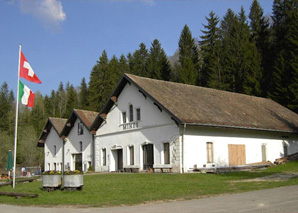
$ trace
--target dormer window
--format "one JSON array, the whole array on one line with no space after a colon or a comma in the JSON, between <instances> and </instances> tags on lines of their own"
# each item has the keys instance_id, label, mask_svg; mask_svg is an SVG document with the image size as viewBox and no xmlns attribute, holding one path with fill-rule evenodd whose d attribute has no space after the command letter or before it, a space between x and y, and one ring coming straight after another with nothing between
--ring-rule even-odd
<instances>
[{"instance_id":1,"label":"dormer window","mask_svg":"<svg viewBox=\"0 0 298 213\"><path fill-rule=\"evenodd\" d=\"M129 107L129 122L133 122L133 105L130 104Z\"/></svg>"},{"instance_id":2,"label":"dormer window","mask_svg":"<svg viewBox=\"0 0 298 213\"><path fill-rule=\"evenodd\" d=\"M83 135L83 123L78 123L78 135Z\"/></svg>"}]
</instances>

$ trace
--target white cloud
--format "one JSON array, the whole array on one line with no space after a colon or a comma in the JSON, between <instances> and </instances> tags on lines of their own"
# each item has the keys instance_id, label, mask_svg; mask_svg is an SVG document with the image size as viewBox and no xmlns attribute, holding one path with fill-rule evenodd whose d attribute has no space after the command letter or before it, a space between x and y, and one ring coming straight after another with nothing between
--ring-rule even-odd
<instances>
[{"instance_id":1,"label":"white cloud","mask_svg":"<svg viewBox=\"0 0 298 213\"><path fill-rule=\"evenodd\" d=\"M28 14L38 19L44 26L46 28L52 31L59 31L61 23L66 20L66 15L64 11L63 10L62 4L60 0L18 0L20 9L24 14Z\"/></svg>"}]
</instances>

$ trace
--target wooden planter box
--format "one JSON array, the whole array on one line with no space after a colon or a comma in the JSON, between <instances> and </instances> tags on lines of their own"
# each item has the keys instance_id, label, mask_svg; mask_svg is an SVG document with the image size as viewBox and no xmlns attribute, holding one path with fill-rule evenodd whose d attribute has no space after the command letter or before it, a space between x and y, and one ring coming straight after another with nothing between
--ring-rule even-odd
<instances>
[{"instance_id":1,"label":"wooden planter box","mask_svg":"<svg viewBox=\"0 0 298 213\"><path fill-rule=\"evenodd\" d=\"M44 189L48 191L52 191L56 188L60 188L62 184L61 178L63 177L60 175L42 175L42 184Z\"/></svg>"},{"instance_id":2,"label":"wooden planter box","mask_svg":"<svg viewBox=\"0 0 298 213\"><path fill-rule=\"evenodd\" d=\"M64 188L67 189L77 189L81 190L83 186L83 174L76 174L74 175L65 175L63 176L64 180L63 179Z\"/></svg>"}]
</instances>

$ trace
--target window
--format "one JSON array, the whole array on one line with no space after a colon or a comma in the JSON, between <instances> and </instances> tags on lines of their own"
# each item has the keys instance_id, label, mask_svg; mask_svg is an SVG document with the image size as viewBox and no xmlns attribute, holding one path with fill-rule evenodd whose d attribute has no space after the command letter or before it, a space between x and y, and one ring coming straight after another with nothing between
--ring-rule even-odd
<instances>
[{"instance_id":1,"label":"window","mask_svg":"<svg viewBox=\"0 0 298 213\"><path fill-rule=\"evenodd\" d=\"M287 144L285 144L283 145L284 153L284 157L288 156L288 148Z\"/></svg>"},{"instance_id":2,"label":"window","mask_svg":"<svg viewBox=\"0 0 298 213\"><path fill-rule=\"evenodd\" d=\"M134 146L130 146L129 148L130 160L130 165L134 165Z\"/></svg>"},{"instance_id":3,"label":"window","mask_svg":"<svg viewBox=\"0 0 298 213\"><path fill-rule=\"evenodd\" d=\"M106 148L102 149L102 166L106 166L106 149L104 149Z\"/></svg>"},{"instance_id":4,"label":"window","mask_svg":"<svg viewBox=\"0 0 298 213\"><path fill-rule=\"evenodd\" d=\"M83 150L83 146L82 141L79 142L80 149L81 153Z\"/></svg>"},{"instance_id":5,"label":"window","mask_svg":"<svg viewBox=\"0 0 298 213\"><path fill-rule=\"evenodd\" d=\"M138 121L142 120L141 119L141 112L139 107L138 109L136 109L137 122Z\"/></svg>"},{"instance_id":6,"label":"window","mask_svg":"<svg viewBox=\"0 0 298 213\"><path fill-rule=\"evenodd\" d=\"M164 143L164 164L170 164L170 156L169 143Z\"/></svg>"},{"instance_id":7,"label":"window","mask_svg":"<svg viewBox=\"0 0 298 213\"><path fill-rule=\"evenodd\" d=\"M213 144L214 143L210 142L205 143L207 144L207 163L214 163L213 154Z\"/></svg>"},{"instance_id":8,"label":"window","mask_svg":"<svg viewBox=\"0 0 298 213\"><path fill-rule=\"evenodd\" d=\"M54 171L57 171L57 165L58 164L54 163Z\"/></svg>"},{"instance_id":9,"label":"window","mask_svg":"<svg viewBox=\"0 0 298 213\"><path fill-rule=\"evenodd\" d=\"M55 157L57 153L56 146L57 145L54 145L54 155Z\"/></svg>"},{"instance_id":10,"label":"window","mask_svg":"<svg viewBox=\"0 0 298 213\"><path fill-rule=\"evenodd\" d=\"M78 123L78 135L83 135L83 123Z\"/></svg>"},{"instance_id":11,"label":"window","mask_svg":"<svg viewBox=\"0 0 298 213\"><path fill-rule=\"evenodd\" d=\"M262 144L261 148L262 154L262 160L263 162L267 161L266 152L266 144Z\"/></svg>"},{"instance_id":12,"label":"window","mask_svg":"<svg viewBox=\"0 0 298 213\"><path fill-rule=\"evenodd\" d=\"M133 122L133 105L129 105L129 114L130 112L129 117L129 122Z\"/></svg>"},{"instance_id":13,"label":"window","mask_svg":"<svg viewBox=\"0 0 298 213\"><path fill-rule=\"evenodd\" d=\"M60 163L60 171L62 171L62 170L63 166L62 168L62 163Z\"/></svg>"},{"instance_id":14,"label":"window","mask_svg":"<svg viewBox=\"0 0 298 213\"><path fill-rule=\"evenodd\" d=\"M48 171L50 171L50 163L48 163Z\"/></svg>"},{"instance_id":15,"label":"window","mask_svg":"<svg viewBox=\"0 0 298 213\"><path fill-rule=\"evenodd\" d=\"M122 121L124 125L127 121L126 118L126 112L122 112Z\"/></svg>"}]
</instances>

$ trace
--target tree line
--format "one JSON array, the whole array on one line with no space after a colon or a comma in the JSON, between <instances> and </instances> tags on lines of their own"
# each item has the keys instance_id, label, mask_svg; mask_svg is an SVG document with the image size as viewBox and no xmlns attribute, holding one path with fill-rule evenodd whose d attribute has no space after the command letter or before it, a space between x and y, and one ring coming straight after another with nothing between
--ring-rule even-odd
<instances>
[{"instance_id":1,"label":"tree line","mask_svg":"<svg viewBox=\"0 0 298 213\"><path fill-rule=\"evenodd\" d=\"M18 155L18 163L30 165L42 164L42 150L36 147L38 137L48 117L68 118L74 108L96 111L99 111L107 99L123 73L129 73L145 77L206 87L269 98L298 113L298 0L274 0L272 7L272 17L266 17L258 1L254 0L247 17L243 8L237 14L229 8L221 20L212 10L208 15L201 31L202 35L196 38L192 35L191 31L187 25L183 26L178 43L178 49L172 57L167 56L158 39L153 40L149 48L142 42L134 53L122 54L118 59L115 55L109 59L105 50L102 53L90 72L89 83L84 77L79 86L75 86L68 82L64 85L62 81L56 91L52 90L50 95L43 95L38 92L36 94L35 105L31 110L21 106L20 115L20 124ZM0 88L0 144L0 164L6 162L6 151L13 148L15 97L5 81Z\"/></svg>"}]
</instances>

